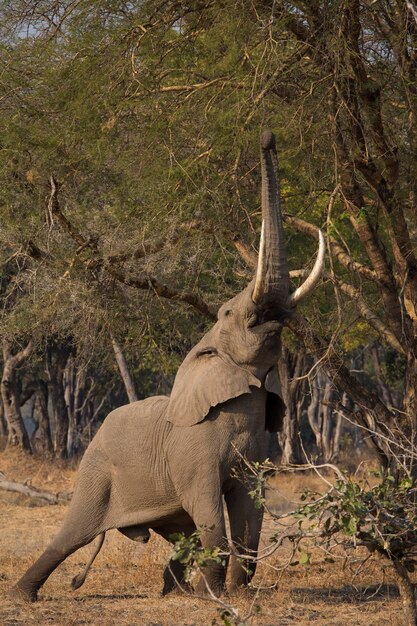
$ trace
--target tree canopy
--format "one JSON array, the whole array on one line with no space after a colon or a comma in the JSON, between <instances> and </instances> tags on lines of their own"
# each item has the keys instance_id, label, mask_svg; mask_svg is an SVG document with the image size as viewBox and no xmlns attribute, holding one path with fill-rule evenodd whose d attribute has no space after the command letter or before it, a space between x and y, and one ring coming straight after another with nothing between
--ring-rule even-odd
<instances>
[{"instance_id":1,"label":"tree canopy","mask_svg":"<svg viewBox=\"0 0 417 626\"><path fill-rule=\"evenodd\" d=\"M328 271L316 297L289 323L298 343L325 365L341 395L348 392L357 405L353 418L382 435L376 441L382 454L389 454L383 437L394 430L414 432L417 384L416 347L416 115L417 21L407 2L400 0L238 1L234 0L156 1L17 0L0 2L1 81L0 86L0 220L2 332L14 354L34 340L27 377L45 378L43 362L52 341L65 347L106 389L116 375L110 336L120 341L130 361L136 363L134 375L142 395L168 388L182 356L214 317L216 307L248 280L260 228L258 146L260 128L270 127L276 132L291 269L297 270L312 263L320 226L325 231L329 249ZM377 340L395 365L390 382L404 382L401 406L391 407L347 368L347 353Z\"/></svg>"}]
</instances>

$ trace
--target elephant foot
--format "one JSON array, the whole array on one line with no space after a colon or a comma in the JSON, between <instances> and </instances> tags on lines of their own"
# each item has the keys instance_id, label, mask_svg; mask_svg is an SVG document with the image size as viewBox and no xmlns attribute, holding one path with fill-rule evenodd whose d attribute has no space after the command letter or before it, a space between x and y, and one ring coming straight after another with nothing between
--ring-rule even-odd
<instances>
[{"instance_id":1,"label":"elephant foot","mask_svg":"<svg viewBox=\"0 0 417 626\"><path fill-rule=\"evenodd\" d=\"M164 584L161 592L161 596L165 596L174 592L183 593L192 593L193 591L192 587L186 580L186 569L184 565L174 560L170 560L164 571L163 578Z\"/></svg>"},{"instance_id":2,"label":"elephant foot","mask_svg":"<svg viewBox=\"0 0 417 626\"><path fill-rule=\"evenodd\" d=\"M243 585L233 584L234 583L229 583L228 588L228 592L230 595L234 595L238 593L240 591L245 588Z\"/></svg>"},{"instance_id":3,"label":"elephant foot","mask_svg":"<svg viewBox=\"0 0 417 626\"><path fill-rule=\"evenodd\" d=\"M190 584L186 582L180 582L180 583L172 585L165 584L160 594L162 598L171 594L191 594L195 591Z\"/></svg>"},{"instance_id":4,"label":"elephant foot","mask_svg":"<svg viewBox=\"0 0 417 626\"><path fill-rule=\"evenodd\" d=\"M256 591L256 590L251 587L247 584L241 584L237 585L233 584L229 584L228 587L228 595L232 596L249 597L253 595Z\"/></svg>"},{"instance_id":5,"label":"elephant foot","mask_svg":"<svg viewBox=\"0 0 417 626\"><path fill-rule=\"evenodd\" d=\"M30 587L26 587L15 585L9 591L9 596L14 600L18 602L31 603L38 601L38 596L37 589Z\"/></svg>"},{"instance_id":6,"label":"elephant foot","mask_svg":"<svg viewBox=\"0 0 417 626\"><path fill-rule=\"evenodd\" d=\"M242 564L239 560L233 560L230 570L230 580L228 587L230 593L238 593L238 592L248 588L255 574L256 564L251 563L247 562Z\"/></svg>"},{"instance_id":7,"label":"elephant foot","mask_svg":"<svg viewBox=\"0 0 417 626\"><path fill-rule=\"evenodd\" d=\"M213 593L216 597L226 594L226 588L224 582L220 581L212 581L202 578L201 578L196 587L196 594L204 596L211 597Z\"/></svg>"},{"instance_id":8,"label":"elephant foot","mask_svg":"<svg viewBox=\"0 0 417 626\"><path fill-rule=\"evenodd\" d=\"M235 594L243 591L248 589L251 582L250 578L249 580L243 577L240 578L234 581L233 579L229 582L228 586L228 590L230 594Z\"/></svg>"}]
</instances>

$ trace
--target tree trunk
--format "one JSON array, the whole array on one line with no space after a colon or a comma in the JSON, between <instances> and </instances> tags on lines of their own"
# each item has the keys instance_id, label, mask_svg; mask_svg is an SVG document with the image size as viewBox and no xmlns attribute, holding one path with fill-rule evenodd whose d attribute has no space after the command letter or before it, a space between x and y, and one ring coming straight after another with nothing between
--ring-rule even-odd
<instances>
[{"instance_id":1,"label":"tree trunk","mask_svg":"<svg viewBox=\"0 0 417 626\"><path fill-rule=\"evenodd\" d=\"M68 425L67 456L70 457L76 453L80 446L80 432L84 418L84 414L88 409L89 398L94 386L93 382L86 395L86 375L85 368L78 363L73 357L69 357L64 374L64 384L65 392L64 392L68 415Z\"/></svg>"},{"instance_id":2,"label":"tree trunk","mask_svg":"<svg viewBox=\"0 0 417 626\"><path fill-rule=\"evenodd\" d=\"M330 379L326 376L325 378L323 400L322 412L323 416L322 423L322 449L323 459L326 463L335 460L334 454L335 452L335 436L337 431L336 424L338 418L340 423L340 417L335 417L334 410L334 406L336 402L336 393L334 388Z\"/></svg>"},{"instance_id":3,"label":"tree trunk","mask_svg":"<svg viewBox=\"0 0 417 626\"><path fill-rule=\"evenodd\" d=\"M310 400L307 411L308 420L315 437L317 449L319 456L322 452L322 415L320 405L320 392L319 373L310 380Z\"/></svg>"},{"instance_id":4,"label":"tree trunk","mask_svg":"<svg viewBox=\"0 0 417 626\"><path fill-rule=\"evenodd\" d=\"M321 459L326 462L332 461L336 459L338 454L340 437L342 425L342 419L340 415L335 415L334 409L334 405L337 401L337 395L331 380L321 369L310 382L311 394L311 399L307 411L308 420L315 436L318 453Z\"/></svg>"},{"instance_id":5,"label":"tree trunk","mask_svg":"<svg viewBox=\"0 0 417 626\"><path fill-rule=\"evenodd\" d=\"M300 464L306 461L302 458L299 431L300 425L301 409L303 401L303 383L298 379L304 372L305 356L303 352L297 352L297 354L292 354L287 348L282 347L282 355L278 365L284 400L286 405L286 412L284 418L282 431L278 434L279 441L282 451L281 463L286 464Z\"/></svg>"},{"instance_id":6,"label":"tree trunk","mask_svg":"<svg viewBox=\"0 0 417 626\"><path fill-rule=\"evenodd\" d=\"M379 455L381 463L386 467L392 454L391 445L386 441L387 436L391 436L391 429L393 425L393 415L372 388L366 387L349 371L340 355L335 352L330 352L328 348L328 341L322 338L308 322L299 313L294 313L292 317L285 322L304 343L306 348L315 359L323 361L327 373L338 392L338 399L340 403L345 392L356 404L351 416L352 420L365 427Z\"/></svg>"},{"instance_id":7,"label":"tree trunk","mask_svg":"<svg viewBox=\"0 0 417 626\"><path fill-rule=\"evenodd\" d=\"M395 406L391 392L390 388L386 385L383 379L381 365L379 345L375 342L371 347L369 351L371 362L373 366L375 376L380 394L385 404L389 407Z\"/></svg>"},{"instance_id":8,"label":"tree trunk","mask_svg":"<svg viewBox=\"0 0 417 626\"><path fill-rule=\"evenodd\" d=\"M343 424L342 415L338 414L335 416L333 415L334 424L333 429L332 443L330 461L337 461L339 456L340 446L340 439L343 428Z\"/></svg>"},{"instance_id":9,"label":"tree trunk","mask_svg":"<svg viewBox=\"0 0 417 626\"><path fill-rule=\"evenodd\" d=\"M414 586L410 580L409 575L404 565L398 560L392 560L395 572L400 595L402 602L404 615L406 620L406 626L417 626L417 613L414 590Z\"/></svg>"},{"instance_id":10,"label":"tree trunk","mask_svg":"<svg viewBox=\"0 0 417 626\"><path fill-rule=\"evenodd\" d=\"M47 371L49 380L48 384L52 407L53 425L53 444L55 455L60 458L65 458L67 454L68 422L68 414L64 392L64 372L67 361L70 354L70 350L68 346L55 344L49 346L47 350Z\"/></svg>"},{"instance_id":11,"label":"tree trunk","mask_svg":"<svg viewBox=\"0 0 417 626\"><path fill-rule=\"evenodd\" d=\"M134 385L133 379L131 377L127 363L120 345L112 334L111 340L116 360L128 397L130 403L138 401L138 399Z\"/></svg>"},{"instance_id":12,"label":"tree trunk","mask_svg":"<svg viewBox=\"0 0 417 626\"><path fill-rule=\"evenodd\" d=\"M53 447L49 416L48 409L48 387L46 382L39 379L35 393L35 414L37 422L37 425L32 437L32 445L34 449L42 455L46 453L53 453Z\"/></svg>"},{"instance_id":13,"label":"tree trunk","mask_svg":"<svg viewBox=\"0 0 417 626\"><path fill-rule=\"evenodd\" d=\"M63 380L64 394L68 423L66 449L66 456L69 458L72 454L75 439L76 423L74 389L74 379L75 375L74 370L75 368L74 359L71 355L67 361L63 374Z\"/></svg>"},{"instance_id":14,"label":"tree trunk","mask_svg":"<svg viewBox=\"0 0 417 626\"><path fill-rule=\"evenodd\" d=\"M0 438L4 439L7 438L8 434L8 428L4 413L3 403L0 397Z\"/></svg>"},{"instance_id":15,"label":"tree trunk","mask_svg":"<svg viewBox=\"0 0 417 626\"><path fill-rule=\"evenodd\" d=\"M8 426L8 445L20 447L26 451L31 453L31 447L27 431L22 416L20 408L19 386L17 379L17 370L30 355L33 349L33 343L31 339L26 347L14 355L11 353L11 343L8 339L4 338L2 343L4 364L1 382L1 393L5 418Z\"/></svg>"},{"instance_id":16,"label":"tree trunk","mask_svg":"<svg viewBox=\"0 0 417 626\"><path fill-rule=\"evenodd\" d=\"M401 428L400 439L408 448L408 452L406 452L404 462L409 466L409 470L417 477L417 464L415 460L414 455L410 452L417 442L417 431L416 427L417 415L417 360L414 355L412 349L407 355L408 364L405 379L403 404L401 414ZM399 451L397 456L402 456L403 452Z\"/></svg>"}]
</instances>

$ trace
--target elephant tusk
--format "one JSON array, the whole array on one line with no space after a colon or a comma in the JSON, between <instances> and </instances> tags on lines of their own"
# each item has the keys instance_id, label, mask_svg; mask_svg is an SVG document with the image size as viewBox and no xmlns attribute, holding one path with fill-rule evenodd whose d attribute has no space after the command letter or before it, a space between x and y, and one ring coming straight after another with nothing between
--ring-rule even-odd
<instances>
[{"instance_id":1,"label":"elephant tusk","mask_svg":"<svg viewBox=\"0 0 417 626\"><path fill-rule=\"evenodd\" d=\"M259 249L258 260L254 290L253 289L252 299L255 304L260 302L264 292L265 274L266 270L265 265L265 238L264 234L265 226L264 220L262 220L261 232Z\"/></svg>"},{"instance_id":2,"label":"elephant tusk","mask_svg":"<svg viewBox=\"0 0 417 626\"><path fill-rule=\"evenodd\" d=\"M287 300L287 306L294 307L314 289L320 278L324 267L324 262L326 250L326 243L322 231L318 230L319 238L319 248L314 266L310 274L304 282L291 294L289 296Z\"/></svg>"}]
</instances>

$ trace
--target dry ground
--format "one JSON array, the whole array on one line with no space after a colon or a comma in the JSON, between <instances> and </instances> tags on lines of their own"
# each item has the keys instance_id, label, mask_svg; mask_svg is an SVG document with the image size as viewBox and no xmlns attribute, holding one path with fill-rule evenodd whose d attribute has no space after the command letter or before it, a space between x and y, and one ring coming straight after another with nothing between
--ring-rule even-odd
<instances>
[{"instance_id":1,"label":"dry ground","mask_svg":"<svg viewBox=\"0 0 417 626\"><path fill-rule=\"evenodd\" d=\"M85 585L76 592L70 591L70 581L86 561L91 547L86 547L73 555L50 577L40 595L40 601L34 605L18 604L8 598L8 590L45 547L65 516L66 506L38 506L35 501L16 494L0 492L0 626L15 626L27 624L125 626L139 625L156 626L222 624L215 603L179 593L164 598L160 597L162 569L170 547L154 535L147 546L136 545L115 531L111 531ZM261 606L260 612L247 620L247 624L283 626L401 626L403 619L400 600L389 569L383 570L380 562L369 560L356 576L360 561L345 567L341 561L334 564L324 563L322 555L313 552L312 565L289 567L281 574L271 566L284 564L290 548L283 546L277 554L259 568L255 580L261 588L276 583L276 590L264 589L257 594L251 590L224 600L237 608L242 616L248 613L253 602ZM55 492L72 490L75 471L65 466L57 467L41 461L20 456L15 452L7 451L0 454L0 468L11 480L22 481L30 479L33 485ZM278 478L270 502L282 510L288 510L308 481L311 488L314 484L314 478L288 477ZM273 525L267 520L264 531L264 546Z\"/></svg>"}]
</instances>

